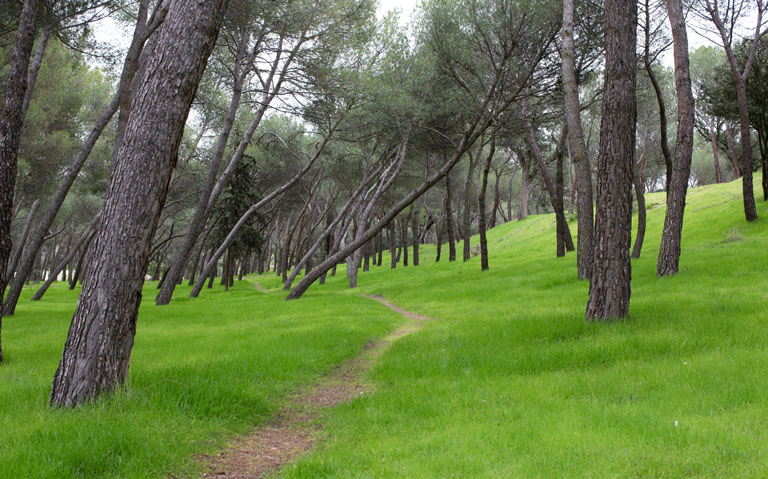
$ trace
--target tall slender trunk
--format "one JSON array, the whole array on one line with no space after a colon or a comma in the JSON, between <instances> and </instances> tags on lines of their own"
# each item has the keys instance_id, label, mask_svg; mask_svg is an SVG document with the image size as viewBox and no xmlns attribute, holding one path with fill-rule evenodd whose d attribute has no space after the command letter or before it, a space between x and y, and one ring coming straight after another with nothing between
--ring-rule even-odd
<instances>
[{"instance_id":1,"label":"tall slender trunk","mask_svg":"<svg viewBox=\"0 0 768 479\"><path fill-rule=\"evenodd\" d=\"M562 61L562 76L566 123L568 127L568 147L575 171L576 183L574 190L577 194L578 235L577 240L577 274L579 279L588 279L592 269L593 241L593 204L591 170L581 120L577 78L575 64L574 23L574 0L564 0L561 55Z\"/></svg>"},{"instance_id":2,"label":"tall slender trunk","mask_svg":"<svg viewBox=\"0 0 768 479\"><path fill-rule=\"evenodd\" d=\"M730 123L726 121L725 123L726 133L726 138L728 149L728 157L731 162L734 169L734 172L737 178L741 178L741 170L738 159L735 153L734 138L733 132L731 128Z\"/></svg>"},{"instance_id":3,"label":"tall slender trunk","mask_svg":"<svg viewBox=\"0 0 768 479\"><path fill-rule=\"evenodd\" d=\"M657 101L659 110L660 136L660 144L666 168L665 189L669 191L670 184L673 173L673 164L672 155L669 149L667 126L668 122L667 120L665 103L662 90L654 71L651 63L650 46L651 42L650 35L650 0L644 0L645 27L644 32L644 49L643 60L645 69L653 87Z\"/></svg>"},{"instance_id":4,"label":"tall slender trunk","mask_svg":"<svg viewBox=\"0 0 768 479\"><path fill-rule=\"evenodd\" d=\"M556 217L557 237L557 248L556 255L559 257L565 256L566 251L574 251L574 247L570 230L564 212L564 207L561 194L558 202L558 193L555 185L550 175L542 152L536 139L532 124L526 118L527 141L536 160ZM563 155L564 141L567 136L566 126L561 134L560 143L554 153L555 157Z\"/></svg>"},{"instance_id":5,"label":"tall slender trunk","mask_svg":"<svg viewBox=\"0 0 768 479\"><path fill-rule=\"evenodd\" d=\"M134 97L124 139L116 156L105 200L103 216L93 253L94 265L89 269L70 328L60 364L54 378L50 401L53 406L75 406L123 384L127 374L136 328L136 320L153 238L178 152L189 110L208 58L214 46L226 5L226 0L197 1L193 0L178 0L171 3L167 16L148 55L145 72ZM124 241L127 236L135 239L129 243Z\"/></svg>"},{"instance_id":6,"label":"tall slender trunk","mask_svg":"<svg viewBox=\"0 0 768 479\"><path fill-rule=\"evenodd\" d=\"M597 183L596 217L593 267L586 313L587 320L610 320L628 316L631 291L631 276L630 249L631 237L633 162L635 142L636 104L635 95L635 56L637 13L637 3L633 0L605 0L606 31L605 35L605 73Z\"/></svg>"},{"instance_id":7,"label":"tall slender trunk","mask_svg":"<svg viewBox=\"0 0 768 479\"><path fill-rule=\"evenodd\" d=\"M674 164L671 178L668 182L667 208L657 265L657 276L661 277L678 274L684 213L693 150L695 106L691 85L687 35L682 0L667 0L667 8L673 36L675 72L675 81L678 109L678 122Z\"/></svg>"},{"instance_id":8,"label":"tall slender trunk","mask_svg":"<svg viewBox=\"0 0 768 479\"><path fill-rule=\"evenodd\" d=\"M456 260L456 251L453 216L452 209L452 195L450 174L446 174L445 179L446 198L445 199L446 223L446 229L448 237L449 251L449 261L452 262Z\"/></svg>"},{"instance_id":9,"label":"tall slender trunk","mask_svg":"<svg viewBox=\"0 0 768 479\"><path fill-rule=\"evenodd\" d=\"M520 163L522 172L521 179L521 183L520 204L518 209L517 220L519 221L527 218L529 211L529 202L531 187L530 165L529 164L520 153L517 153L518 159Z\"/></svg>"},{"instance_id":10,"label":"tall slender trunk","mask_svg":"<svg viewBox=\"0 0 768 479\"><path fill-rule=\"evenodd\" d=\"M488 177L493 156L495 152L495 135L491 137L490 150L483 167L481 185L478 197L478 206L479 220L478 220L480 240L481 260L481 271L485 271L489 269L488 251L486 232L486 193L488 182ZM498 175L497 177L497 187L498 185Z\"/></svg>"},{"instance_id":11,"label":"tall slender trunk","mask_svg":"<svg viewBox=\"0 0 768 479\"><path fill-rule=\"evenodd\" d=\"M472 188L473 182L474 171L480 156L482 155L483 141L481 140L477 151L478 160L475 160L471 152L469 155L469 164L465 184L463 211L462 221L463 245L463 261L465 262L469 260L471 256L471 247L470 243L471 229L471 206L473 202Z\"/></svg>"},{"instance_id":12,"label":"tall slender trunk","mask_svg":"<svg viewBox=\"0 0 768 479\"><path fill-rule=\"evenodd\" d=\"M5 274L12 248L11 237L11 227L13 211L13 204L20 136L24 121L23 105L27 90L27 79L30 58L34 44L35 24L40 4L39 0L25 0L19 22L5 88L5 101L0 120L0 300L4 295L8 279ZM0 363L2 363L2 343L0 339ZM0 312L0 335L2 326L2 312Z\"/></svg>"},{"instance_id":13,"label":"tall slender trunk","mask_svg":"<svg viewBox=\"0 0 768 479\"><path fill-rule=\"evenodd\" d=\"M716 175L716 180L717 184L722 183L722 178L721 171L719 163L719 150L717 142L717 137L715 129L714 119L710 118L708 123L711 146L712 146L714 167Z\"/></svg>"},{"instance_id":14,"label":"tall slender trunk","mask_svg":"<svg viewBox=\"0 0 768 479\"><path fill-rule=\"evenodd\" d=\"M632 251L631 258L639 258L641 254L646 228L647 211L644 194L645 190L644 182L641 175L642 167L637 167L633 173L634 188L638 207L638 223L634 245ZM647 157L647 147L640 158L640 165L644 165Z\"/></svg>"}]
</instances>

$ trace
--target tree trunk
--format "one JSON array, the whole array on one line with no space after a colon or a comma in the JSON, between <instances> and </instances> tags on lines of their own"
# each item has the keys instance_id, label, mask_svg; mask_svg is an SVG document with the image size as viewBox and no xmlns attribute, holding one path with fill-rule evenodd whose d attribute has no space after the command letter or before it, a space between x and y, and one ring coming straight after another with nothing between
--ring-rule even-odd
<instances>
[{"instance_id":1,"label":"tree trunk","mask_svg":"<svg viewBox=\"0 0 768 479\"><path fill-rule=\"evenodd\" d=\"M564 0L561 55L562 61L562 74L566 122L568 129L568 142L571 159L574 165L576 180L578 228L577 247L577 273L579 279L586 279L590 277L592 267L593 245L593 205L591 171L590 164L581 121L577 79L575 65L574 28L574 0Z\"/></svg>"},{"instance_id":2,"label":"tree trunk","mask_svg":"<svg viewBox=\"0 0 768 479\"><path fill-rule=\"evenodd\" d=\"M715 130L714 119L710 118L709 123L709 128L710 140L713 152L714 167L716 175L716 180L717 184L722 183L722 178L721 171L719 163L719 150L717 142L717 136Z\"/></svg>"},{"instance_id":3,"label":"tree trunk","mask_svg":"<svg viewBox=\"0 0 768 479\"><path fill-rule=\"evenodd\" d=\"M35 200L30 208L19 243L15 249L8 265L5 278L9 279L12 278L24 249L25 244L34 218L41 200Z\"/></svg>"},{"instance_id":4,"label":"tree trunk","mask_svg":"<svg viewBox=\"0 0 768 479\"><path fill-rule=\"evenodd\" d=\"M488 177L493 156L495 152L495 136L491 137L490 150L483 167L481 185L478 197L478 211L479 217L478 221L480 238L481 260L481 271L485 271L489 269L488 251L486 232L486 193L488 181ZM498 175L497 177L497 187L498 185Z\"/></svg>"},{"instance_id":5,"label":"tree trunk","mask_svg":"<svg viewBox=\"0 0 768 479\"><path fill-rule=\"evenodd\" d=\"M647 210L644 195L645 191L644 182L641 176L641 168L637 168L633 173L634 187L638 208L638 222L635 240L631 256L633 258L639 258L641 254L646 227ZM647 148L641 157L640 162L641 166L645 163L647 156Z\"/></svg>"},{"instance_id":6,"label":"tree trunk","mask_svg":"<svg viewBox=\"0 0 768 479\"><path fill-rule=\"evenodd\" d=\"M470 243L471 229L471 207L473 196L471 191L474 172L477 162L471 153L469 155L469 164L465 184L463 212L463 233L463 261L465 262L469 260L471 256L471 247ZM477 152L478 160L482 154L483 142L481 139Z\"/></svg>"},{"instance_id":7,"label":"tree trunk","mask_svg":"<svg viewBox=\"0 0 768 479\"><path fill-rule=\"evenodd\" d=\"M520 204L518 209L517 220L520 221L528 217L529 211L529 202L531 187L530 164L522 158L525 158L518 151L517 156L520 164L522 173L521 178L521 185Z\"/></svg>"},{"instance_id":8,"label":"tree trunk","mask_svg":"<svg viewBox=\"0 0 768 479\"><path fill-rule=\"evenodd\" d=\"M745 215L747 221L755 221L758 217L754 196L753 181L753 167L751 137L751 129L749 121L749 115L746 90L746 81L740 77L737 86L737 97L740 113L741 142L742 150L741 167L743 200Z\"/></svg>"},{"instance_id":9,"label":"tree trunk","mask_svg":"<svg viewBox=\"0 0 768 479\"><path fill-rule=\"evenodd\" d=\"M456 260L456 250L452 209L452 195L450 174L446 174L445 178L446 200L445 198L446 224L446 229L448 237L449 251L449 261L452 262Z\"/></svg>"},{"instance_id":10,"label":"tree trunk","mask_svg":"<svg viewBox=\"0 0 768 479\"><path fill-rule=\"evenodd\" d=\"M3 308L6 314L13 315L25 280L33 270L34 261L44 242L47 234L77 177L104 130L119 108L124 97L130 94L131 85L138 69L140 57L147 39L151 32L150 26L144 24L148 2L144 0L140 4L139 14L132 41L125 59L121 76L116 92L107 108L96 121L74 160L67 170L49 205L37 226L30 235L15 278L11 284ZM153 17L153 22L163 22L165 15L166 8L159 8Z\"/></svg>"},{"instance_id":11,"label":"tree trunk","mask_svg":"<svg viewBox=\"0 0 768 479\"><path fill-rule=\"evenodd\" d=\"M559 257L565 256L566 251L574 251L574 247L570 230L565 217L562 196L561 194L558 202L558 193L555 185L549 173L541 150L536 140L532 125L528 119L526 119L527 140L530 147L536 160L556 217L557 233L557 248L556 255ZM564 140L568 131L562 131L560 142L555 153L555 157L563 155Z\"/></svg>"},{"instance_id":12,"label":"tree trunk","mask_svg":"<svg viewBox=\"0 0 768 479\"><path fill-rule=\"evenodd\" d=\"M396 243L395 236L395 222L394 220L389 223L387 233L391 258L391 269L396 269L397 263Z\"/></svg>"},{"instance_id":13,"label":"tree trunk","mask_svg":"<svg viewBox=\"0 0 768 479\"><path fill-rule=\"evenodd\" d=\"M610 320L628 316L631 291L631 268L629 247L631 240L633 161L634 154L636 110L635 91L635 56L637 13L637 4L632 0L605 0L606 27L605 40L606 46L604 92L601 123L600 150L598 161L596 215L593 267L586 313L587 320Z\"/></svg>"},{"instance_id":14,"label":"tree trunk","mask_svg":"<svg viewBox=\"0 0 768 479\"><path fill-rule=\"evenodd\" d=\"M735 153L734 140L734 136L729 122L725 122L726 133L726 137L728 148L728 156L731 162L734 169L734 172L737 178L741 178L741 170L738 159Z\"/></svg>"},{"instance_id":15,"label":"tree trunk","mask_svg":"<svg viewBox=\"0 0 768 479\"><path fill-rule=\"evenodd\" d=\"M125 382L136 328L136 320L153 238L175 162L189 109L208 58L214 46L227 0L196 1L178 0L171 3L167 16L148 55L145 72L138 83L139 87L133 99L131 116L126 127L125 138L116 155L105 200L103 217L93 252L94 264L88 272L68 335L59 367L54 378L50 401L53 406L74 406L98 396L101 392L113 390Z\"/></svg>"},{"instance_id":16,"label":"tree trunk","mask_svg":"<svg viewBox=\"0 0 768 479\"><path fill-rule=\"evenodd\" d=\"M86 248L88 243L92 240L93 236L92 232L99 222L101 214L98 214L91 222L82 233L79 239L75 242L70 250L59 264L52 269L51 273L45 283L38 290L32 298L31 301L40 301L44 295L55 280L58 275L72 259L81 248Z\"/></svg>"},{"instance_id":17,"label":"tree trunk","mask_svg":"<svg viewBox=\"0 0 768 479\"><path fill-rule=\"evenodd\" d=\"M673 165L672 156L668 144L667 124L666 109L662 91L659 83L653 70L650 60L650 9L649 0L645 0L645 8L644 6L646 28L645 29L644 51L643 60L645 69L652 84L658 104L659 111L660 133L660 144L665 163L666 171L665 188L668 193L673 172Z\"/></svg>"},{"instance_id":18,"label":"tree trunk","mask_svg":"<svg viewBox=\"0 0 768 479\"><path fill-rule=\"evenodd\" d=\"M12 248L11 239L11 232L13 209L13 200L17 168L17 163L21 132L24 121L23 106L27 88L27 77L31 53L34 44L35 24L40 3L39 0L25 0L19 22L5 88L5 102L0 119L0 298L3 297L8 280L5 274ZM0 363L2 363L2 344L0 340ZM2 312L0 312L0 334L2 325Z\"/></svg>"},{"instance_id":19,"label":"tree trunk","mask_svg":"<svg viewBox=\"0 0 768 479\"><path fill-rule=\"evenodd\" d=\"M659 255L657 262L657 276L661 277L677 274L679 267L679 258L681 250L681 239L688 182L692 160L695 111L694 99L691 86L687 36L683 10L682 0L667 0L667 8L673 36L674 48L675 76L678 110L678 121L674 163L672 175L668 189L666 214Z\"/></svg>"},{"instance_id":20,"label":"tree trunk","mask_svg":"<svg viewBox=\"0 0 768 479\"><path fill-rule=\"evenodd\" d=\"M416 208L412 215L412 225L411 223L412 239L413 263L414 266L419 266L419 217L421 208L421 204L417 202Z\"/></svg>"}]
</instances>

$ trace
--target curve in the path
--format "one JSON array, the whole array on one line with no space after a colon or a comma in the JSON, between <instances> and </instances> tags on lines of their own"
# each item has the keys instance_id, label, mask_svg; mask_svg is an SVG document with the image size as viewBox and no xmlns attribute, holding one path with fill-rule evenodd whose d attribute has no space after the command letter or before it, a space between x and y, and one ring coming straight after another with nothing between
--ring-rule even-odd
<instances>
[{"instance_id":1,"label":"curve in the path","mask_svg":"<svg viewBox=\"0 0 768 479\"><path fill-rule=\"evenodd\" d=\"M396 341L421 329L430 318L404 310L390 303L380 296L366 296L403 315L408 321L383 338L369 342L361 354L338 367L317 384L290 397L273 422L259 427L218 455L199 458L208 470L203 477L219 477L232 479L261 478L294 461L297 456L310 450L317 441L321 427L315 420L322 410L333 407L373 392L373 386L364 380L364 373L372 367L375 360L379 357ZM254 283L261 292L268 293L259 284Z\"/></svg>"}]
</instances>

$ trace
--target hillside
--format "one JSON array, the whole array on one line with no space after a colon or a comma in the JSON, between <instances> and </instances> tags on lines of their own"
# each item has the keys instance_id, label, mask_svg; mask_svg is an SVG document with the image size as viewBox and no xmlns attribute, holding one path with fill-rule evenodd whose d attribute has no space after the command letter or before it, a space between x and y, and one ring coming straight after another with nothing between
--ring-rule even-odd
<instances>
[{"instance_id":1,"label":"hillside","mask_svg":"<svg viewBox=\"0 0 768 479\"><path fill-rule=\"evenodd\" d=\"M193 454L215 452L236 434L269 420L290 392L315 380L404 322L400 316L361 295L380 295L399 306L438 320L391 346L368 375L377 390L323 414L322 444L280 473L280 477L722 477L762 477L766 469L768 362L768 205L758 201L759 221L749 224L743 220L740 182L691 189L686 214L680 275L656 280L655 264L664 212L662 193L648 195L648 229L641 259L633 261L633 290L629 320L613 324L585 324L583 317L589 283L575 281L575 254L555 259L553 215L542 215L502 225L489 232L490 272L480 272L479 256L466 263L434 262L434 246L422 246L420 267L381 267L360 275L360 288L347 290L343 270L325 286L313 286L301 301L283 302L278 277L266 276L239 283L231 292L205 290L199 300L188 300L182 288L170 307L153 306L154 284L146 285L127 390L75 411L49 410L47 397L77 296L58 285L42 303L29 303L33 289L26 290L15 317L3 319L7 363L0 368L0 430L7 431L0 445L0 471L9 477L161 477L198 470ZM271 292L261 294L251 282L255 280Z\"/></svg>"}]
</instances>

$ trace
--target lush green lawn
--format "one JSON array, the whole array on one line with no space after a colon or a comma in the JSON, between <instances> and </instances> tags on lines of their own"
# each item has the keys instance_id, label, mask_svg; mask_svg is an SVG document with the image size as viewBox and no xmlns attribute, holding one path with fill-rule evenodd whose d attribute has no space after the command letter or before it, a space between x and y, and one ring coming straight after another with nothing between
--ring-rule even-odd
<instances>
[{"instance_id":1,"label":"lush green lawn","mask_svg":"<svg viewBox=\"0 0 768 479\"><path fill-rule=\"evenodd\" d=\"M315 295L306 301L286 303L277 295L264 295L244 281L228 293L204 290L204 299L194 301L184 298L160 309L153 305L154 285L148 285L144 296L147 303L142 307L127 389L99 403L72 410L52 410L46 405L52 378L58 363L77 296L61 286L52 288L39 304L27 301L34 291L26 291L15 316L3 319L3 343L7 362L0 367L0 478L167 477L170 472L194 471L193 453L212 452L235 433L268 419L287 392L311 381L345 359L357 355L370 338L381 336L401 322L401 318L367 299L350 297L338 302L330 295Z\"/></svg>"},{"instance_id":2,"label":"lush green lawn","mask_svg":"<svg viewBox=\"0 0 768 479\"><path fill-rule=\"evenodd\" d=\"M41 304L22 300L16 317L4 319L4 346L8 362L0 368L0 477L158 477L193 469L191 455L220 446L228 437L268 418L286 394L360 351L367 339L384 334L401 321L395 314L358 294L380 294L402 307L441 319L392 346L369 376L379 385L376 394L335 409L325 416L327 442L282 472L281 477L665 477L698 476L764 477L768 468L768 218L766 202L757 203L761 219L752 225L744 222L738 182L690 191L679 277L656 280L655 263L664 211L661 195L649 195L649 225L643 257L634 263L631 319L621 323L586 325L583 318L588 284L575 281L575 254L555 259L553 216L539 216L501 226L490 232L491 270L481 274L477 257L466 263L433 263L434 247L423 247L421 267L376 268L361 275L358 290L347 290L343 270L325 286L314 286L301 301L284 302L280 293L261 294L244 282L229 293L205 290L199 300L180 299L164 309L151 306L154 290L148 289L140 317L128 388L107 400L72 411L50 411L46 401L76 296L55 287ZM274 275L257 279L267 288L280 288Z\"/></svg>"},{"instance_id":3,"label":"lush green lawn","mask_svg":"<svg viewBox=\"0 0 768 479\"><path fill-rule=\"evenodd\" d=\"M630 320L614 324L585 324L583 317L589 284L575 282L575 255L554 259L553 219L550 215L502 225L490 233L491 271L480 273L478 257L465 264L432 264L433 248L421 253L430 264L362 275L360 292L382 294L399 305L443 320L398 343L385 355L371 376L380 384L377 394L328 413L327 443L283 472L282 477L544 477L765 477L768 470L768 220L767 203L759 201L760 220L752 225L744 222L738 183L694 189L689 194L680 276L663 280L655 279L655 264L664 212L663 206L649 210L649 225L643 257L633 263L633 291ZM663 196L650 194L649 204L663 204ZM306 296L309 300L321 289L315 288Z\"/></svg>"}]
</instances>

